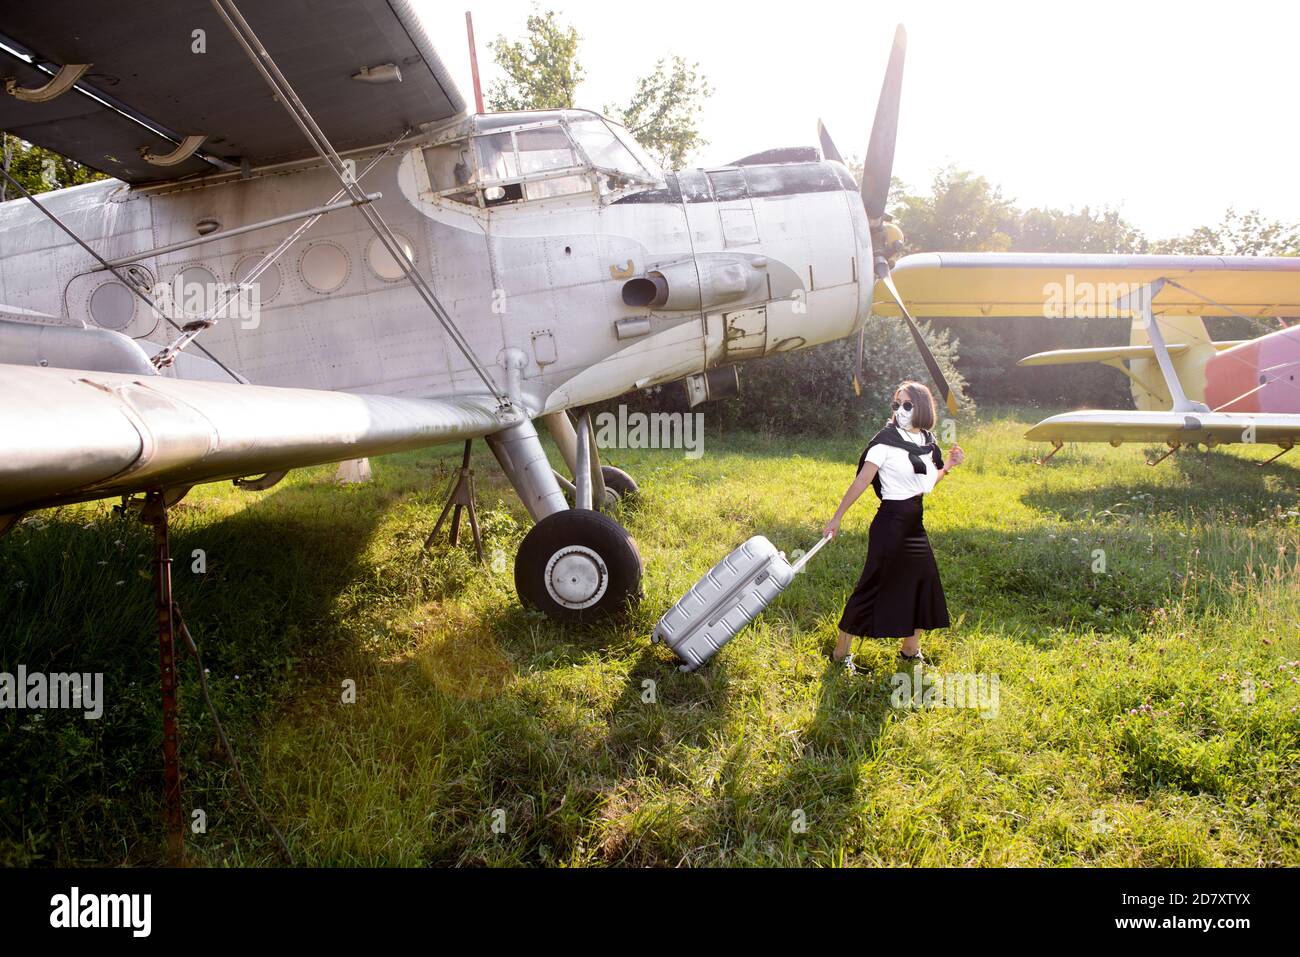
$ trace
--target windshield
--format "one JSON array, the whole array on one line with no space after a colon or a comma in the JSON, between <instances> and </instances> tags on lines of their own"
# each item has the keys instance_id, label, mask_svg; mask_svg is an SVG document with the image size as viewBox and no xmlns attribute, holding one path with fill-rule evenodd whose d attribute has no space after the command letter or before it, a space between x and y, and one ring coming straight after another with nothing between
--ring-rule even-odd
<instances>
[{"instance_id":1,"label":"windshield","mask_svg":"<svg viewBox=\"0 0 1300 957\"><path fill-rule=\"evenodd\" d=\"M598 118L571 123L570 128L579 145L596 168L621 174L629 178L640 180L662 178L657 166L622 128Z\"/></svg>"},{"instance_id":2,"label":"windshield","mask_svg":"<svg viewBox=\"0 0 1300 957\"><path fill-rule=\"evenodd\" d=\"M427 149L425 155L430 181L439 195L465 201L457 187L469 185L468 199L491 206L576 194L594 190L605 195L633 184L659 184L664 180L660 168L623 127L591 113L567 111L552 118L511 127L504 124L535 114L502 114L480 119L495 120L499 128L471 136L472 151L447 145Z\"/></svg>"},{"instance_id":3,"label":"windshield","mask_svg":"<svg viewBox=\"0 0 1300 957\"><path fill-rule=\"evenodd\" d=\"M655 180L662 181L664 177L663 168L641 146L627 129L620 125L610 122L610 126L623 144L644 167Z\"/></svg>"}]
</instances>

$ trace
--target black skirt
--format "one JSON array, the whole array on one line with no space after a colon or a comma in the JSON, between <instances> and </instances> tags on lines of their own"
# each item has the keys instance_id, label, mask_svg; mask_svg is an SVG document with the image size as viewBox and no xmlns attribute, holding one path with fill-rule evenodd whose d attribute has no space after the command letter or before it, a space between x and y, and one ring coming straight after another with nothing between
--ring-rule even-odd
<instances>
[{"instance_id":1,"label":"black skirt","mask_svg":"<svg viewBox=\"0 0 1300 957\"><path fill-rule=\"evenodd\" d=\"M917 496L908 500L883 500L870 527L867 559L859 581L847 602L839 624L840 630L853 635L880 638L900 638L910 636L918 629L926 630L949 627L950 623L937 565L923 523L923 496Z\"/></svg>"}]
</instances>

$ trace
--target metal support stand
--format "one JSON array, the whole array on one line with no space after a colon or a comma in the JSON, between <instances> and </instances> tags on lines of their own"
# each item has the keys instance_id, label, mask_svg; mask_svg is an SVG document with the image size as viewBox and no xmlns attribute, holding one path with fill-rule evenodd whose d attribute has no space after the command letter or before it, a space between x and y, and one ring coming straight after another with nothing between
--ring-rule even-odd
<instances>
[{"instance_id":1,"label":"metal support stand","mask_svg":"<svg viewBox=\"0 0 1300 957\"><path fill-rule=\"evenodd\" d=\"M485 560L476 512L473 470L469 467L472 447L472 439L465 442L462 463L455 485L433 530L426 540L424 547L427 549L431 547L449 513L453 512L449 536L450 544L454 547L458 546L462 510L467 512L478 560L481 564Z\"/></svg>"},{"instance_id":2,"label":"metal support stand","mask_svg":"<svg viewBox=\"0 0 1300 957\"><path fill-rule=\"evenodd\" d=\"M152 491L147 493L140 515L142 521L153 526L155 541L154 573L156 609L158 628L163 717L164 802L168 861L176 867L184 863L183 826L179 756L178 678L175 659L175 625L173 607L167 503L163 491Z\"/></svg>"},{"instance_id":3,"label":"metal support stand","mask_svg":"<svg viewBox=\"0 0 1300 957\"><path fill-rule=\"evenodd\" d=\"M1277 454L1262 462L1257 463L1258 466L1262 468L1276 461L1286 454L1291 451L1294 446L1292 443L1282 448Z\"/></svg>"},{"instance_id":4,"label":"metal support stand","mask_svg":"<svg viewBox=\"0 0 1300 957\"><path fill-rule=\"evenodd\" d=\"M1044 465L1054 457L1063 447L1063 442L1053 442L1053 447L1052 451L1036 460L1037 465Z\"/></svg>"},{"instance_id":5,"label":"metal support stand","mask_svg":"<svg viewBox=\"0 0 1300 957\"><path fill-rule=\"evenodd\" d=\"M1177 452L1181 449L1181 444L1171 444L1168 451L1153 460L1148 460L1146 464L1153 467L1159 464Z\"/></svg>"}]
</instances>

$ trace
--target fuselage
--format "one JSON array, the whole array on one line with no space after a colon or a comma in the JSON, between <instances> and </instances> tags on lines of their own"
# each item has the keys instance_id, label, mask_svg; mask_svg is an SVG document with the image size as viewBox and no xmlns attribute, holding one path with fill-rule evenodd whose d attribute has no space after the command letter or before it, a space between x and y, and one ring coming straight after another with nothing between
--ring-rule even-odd
<instances>
[{"instance_id":1,"label":"fuselage","mask_svg":"<svg viewBox=\"0 0 1300 957\"><path fill-rule=\"evenodd\" d=\"M805 159L664 174L613 135L598 157L591 135L606 120L578 111L468 117L387 154L359 181L365 191L384 194L374 205L392 228L484 366L531 411L541 413L593 402L723 365L841 338L856 330L869 310L872 284L869 229L853 180L841 164ZM357 212L344 209L322 217L261 276L257 310L222 319L197 340L212 354L255 384L425 397L483 394L484 385ZM147 283L177 290L176 304L200 312L216 293L186 297L185 291L237 283L298 224L282 225L181 250L145 255L159 247L326 204L339 184L323 165L297 165L143 188L105 181L43 195L41 201L104 257L127 260ZM37 314L5 317L113 329L139 341L151 355L179 334L23 199L0 204L0 304ZM705 293L665 308L627 303L626 284L660 268L681 280L683 263L691 263ZM348 156L360 172L384 151L377 148Z\"/></svg>"},{"instance_id":2,"label":"fuselage","mask_svg":"<svg viewBox=\"0 0 1300 957\"><path fill-rule=\"evenodd\" d=\"M1292 326L1234 346L1208 358L1205 370L1205 401L1212 409L1229 412L1300 414L1300 336L1300 326Z\"/></svg>"}]
</instances>

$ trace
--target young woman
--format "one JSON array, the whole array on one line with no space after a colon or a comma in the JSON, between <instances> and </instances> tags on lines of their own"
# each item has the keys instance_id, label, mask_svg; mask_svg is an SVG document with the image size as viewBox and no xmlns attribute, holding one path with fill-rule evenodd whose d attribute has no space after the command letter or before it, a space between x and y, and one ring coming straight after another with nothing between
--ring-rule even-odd
<instances>
[{"instance_id":1,"label":"young woman","mask_svg":"<svg viewBox=\"0 0 1300 957\"><path fill-rule=\"evenodd\" d=\"M857 586L847 602L839 626L839 640L831 659L842 662L850 650L853 636L902 639L899 655L907 661L924 660L919 647L923 631L950 625L937 565L923 525L923 497L954 468L964 461L964 452L957 444L951 447L946 465L930 432L935 423L935 404L928 387L912 381L902 383L894 393L890 422L871 441L859 462L858 473L824 531L828 536L838 535L842 518L870 484L882 501L870 527L867 559Z\"/></svg>"}]
</instances>

